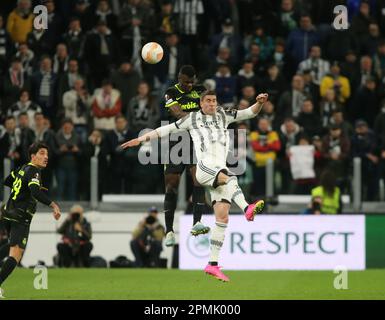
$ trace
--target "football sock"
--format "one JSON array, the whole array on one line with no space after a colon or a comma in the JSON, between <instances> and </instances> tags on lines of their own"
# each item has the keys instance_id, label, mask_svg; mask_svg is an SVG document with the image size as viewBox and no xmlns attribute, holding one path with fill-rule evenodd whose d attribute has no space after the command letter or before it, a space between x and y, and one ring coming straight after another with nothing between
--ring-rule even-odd
<instances>
[{"instance_id":1,"label":"football sock","mask_svg":"<svg viewBox=\"0 0 385 320\"><path fill-rule=\"evenodd\" d=\"M226 185L230 192L228 193L232 194L232 200L236 203L239 208L245 211L245 207L247 210L248 205L249 205L245 199L244 195L241 189L238 184L237 179L235 176L231 176L228 181Z\"/></svg>"},{"instance_id":2,"label":"football sock","mask_svg":"<svg viewBox=\"0 0 385 320\"><path fill-rule=\"evenodd\" d=\"M166 229L166 233L173 231L173 225L175 212L177 200L177 194L172 192L166 192L165 196L164 205L165 219Z\"/></svg>"},{"instance_id":3,"label":"football sock","mask_svg":"<svg viewBox=\"0 0 385 320\"><path fill-rule=\"evenodd\" d=\"M8 277L13 271L17 265L17 262L13 257L9 256L4 263L1 269L0 274L0 287L2 284Z\"/></svg>"},{"instance_id":4,"label":"football sock","mask_svg":"<svg viewBox=\"0 0 385 320\"><path fill-rule=\"evenodd\" d=\"M209 260L211 265L215 265L212 263L217 263L219 258L219 254L221 249L222 248L225 236L225 232L227 225L226 223L218 222L216 222L214 227L212 231L210 242L210 258Z\"/></svg>"},{"instance_id":5,"label":"football sock","mask_svg":"<svg viewBox=\"0 0 385 320\"><path fill-rule=\"evenodd\" d=\"M4 258L8 256L9 254L10 249L10 245L11 244L8 243L4 244L4 245L0 247L0 265Z\"/></svg>"},{"instance_id":6,"label":"football sock","mask_svg":"<svg viewBox=\"0 0 385 320\"><path fill-rule=\"evenodd\" d=\"M201 220L202 215L205 208L205 191L204 187L200 186L194 186L193 189L192 201L193 203L193 225L194 225L199 221Z\"/></svg>"}]
</instances>

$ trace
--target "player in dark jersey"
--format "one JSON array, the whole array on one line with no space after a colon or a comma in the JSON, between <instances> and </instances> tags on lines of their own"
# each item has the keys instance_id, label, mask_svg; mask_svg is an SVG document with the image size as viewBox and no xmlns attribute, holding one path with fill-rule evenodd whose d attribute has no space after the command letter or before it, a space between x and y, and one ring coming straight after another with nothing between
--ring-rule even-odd
<instances>
[{"instance_id":1,"label":"player in dark jersey","mask_svg":"<svg viewBox=\"0 0 385 320\"><path fill-rule=\"evenodd\" d=\"M187 166L190 170L194 185L192 198L193 204L193 226L191 233L195 236L199 234L204 234L209 232L210 228L204 225L200 222L203 211L205 207L205 192L203 187L195 179L196 165L178 164L173 164L170 160L170 164L165 165L164 175L165 179L165 196L164 205L166 229L166 233L165 246L173 246L175 243L175 237L173 227L174 217L177 201L177 193L181 175ZM170 121L174 122L183 117L189 112L200 110L200 94L206 90L205 86L195 84L196 80L196 74L193 66L189 65L183 65L180 70L177 84L167 89L165 96L166 101L165 106L169 113ZM193 143L190 138L190 156L193 152ZM174 143L170 142L170 150L177 142Z\"/></svg>"},{"instance_id":2,"label":"player in dark jersey","mask_svg":"<svg viewBox=\"0 0 385 320\"><path fill-rule=\"evenodd\" d=\"M11 174L5 179L4 184L11 188L11 193L7 202L1 209L1 213L0 218L5 226L9 235L9 244L10 248L8 257L3 264L0 273L0 287L2 284L12 272L20 261L27 244L30 226L33 217L36 211L36 207L38 201L52 208L54 217L57 221L61 216L60 209L56 203L50 200L42 190L41 170L47 166L48 160L48 147L42 143L39 142L32 145L29 150L30 162L11 172ZM0 297L3 297L3 290L0 288Z\"/></svg>"}]
</instances>

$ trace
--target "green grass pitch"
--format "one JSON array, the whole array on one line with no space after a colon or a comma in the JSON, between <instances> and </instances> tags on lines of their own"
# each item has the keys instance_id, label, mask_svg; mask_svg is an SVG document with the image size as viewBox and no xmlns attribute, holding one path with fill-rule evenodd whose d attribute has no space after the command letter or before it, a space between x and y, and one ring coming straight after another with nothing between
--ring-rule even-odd
<instances>
[{"instance_id":1,"label":"green grass pitch","mask_svg":"<svg viewBox=\"0 0 385 320\"><path fill-rule=\"evenodd\" d=\"M33 285L36 274L33 273L33 269L17 269L3 286L7 299L116 299L141 299L145 300L149 299L164 300L168 299L187 300L191 299L202 300L219 299L217 300L242 299L254 300L259 299L385 299L385 269L381 270L352 271L348 272L348 290L336 290L333 285L334 280L337 275L330 271L224 271L232 280L228 283L224 283L204 274L203 271L189 271L158 269L48 269L48 290L36 290Z\"/></svg>"}]
</instances>

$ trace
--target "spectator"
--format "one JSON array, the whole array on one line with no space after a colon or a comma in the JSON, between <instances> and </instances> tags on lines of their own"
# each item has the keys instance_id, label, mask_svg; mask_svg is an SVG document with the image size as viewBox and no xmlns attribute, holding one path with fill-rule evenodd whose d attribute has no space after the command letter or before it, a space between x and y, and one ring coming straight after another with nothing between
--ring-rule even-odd
<instances>
[{"instance_id":1,"label":"spectator","mask_svg":"<svg viewBox=\"0 0 385 320\"><path fill-rule=\"evenodd\" d=\"M20 93L19 101L12 105L8 111L8 116L12 116L16 119L18 118L19 114L24 113L28 114L30 128L35 129L35 121L34 117L37 112L41 112L41 108L35 103L30 100L30 95L28 90L22 90Z\"/></svg>"},{"instance_id":2,"label":"spectator","mask_svg":"<svg viewBox=\"0 0 385 320\"><path fill-rule=\"evenodd\" d=\"M36 61L36 57L33 51L29 49L28 44L26 43L23 43L19 44L18 50L16 53L16 58L20 59L21 62L23 66L23 68L29 77L32 76L34 69Z\"/></svg>"},{"instance_id":3,"label":"spectator","mask_svg":"<svg viewBox=\"0 0 385 320\"><path fill-rule=\"evenodd\" d=\"M43 55L50 55L54 53L54 51L55 45L50 41L49 34L48 34L46 29L42 28L38 29L34 28L31 32L28 33L27 37L26 42L28 46L34 53L37 57L41 57Z\"/></svg>"},{"instance_id":4,"label":"spectator","mask_svg":"<svg viewBox=\"0 0 385 320\"><path fill-rule=\"evenodd\" d=\"M8 158L12 160L15 168L20 164L20 130L16 126L16 119L11 116L6 118L4 126L6 130L0 138L0 159L2 164L4 159L4 158Z\"/></svg>"},{"instance_id":5,"label":"spectator","mask_svg":"<svg viewBox=\"0 0 385 320\"><path fill-rule=\"evenodd\" d=\"M360 87L354 96L349 113L353 121L360 119L362 119L366 121L370 127L373 127L375 118L379 111L379 103L380 101L376 90L377 86L375 80L369 77L365 81L365 85L362 87Z\"/></svg>"},{"instance_id":6,"label":"spectator","mask_svg":"<svg viewBox=\"0 0 385 320\"><path fill-rule=\"evenodd\" d=\"M116 38L108 27L104 21L99 21L96 26L95 29L86 36L84 48L84 59L87 63L90 83L95 87L100 86L102 80L109 76L110 70L113 67L120 61L120 49Z\"/></svg>"},{"instance_id":7,"label":"spectator","mask_svg":"<svg viewBox=\"0 0 385 320\"><path fill-rule=\"evenodd\" d=\"M316 135L318 135L322 134L322 126L319 115L314 112L314 107L312 102L309 98L303 102L303 103L301 111L298 116L296 121L302 128L305 134L306 135L311 138Z\"/></svg>"},{"instance_id":8,"label":"spectator","mask_svg":"<svg viewBox=\"0 0 385 320\"><path fill-rule=\"evenodd\" d=\"M280 70L276 64L270 64L267 70L267 77L263 78L260 84L261 91L269 94L269 99L273 104L277 104L280 96L287 88L287 84L285 79L282 75Z\"/></svg>"},{"instance_id":9,"label":"spectator","mask_svg":"<svg viewBox=\"0 0 385 320\"><path fill-rule=\"evenodd\" d=\"M334 124L338 125L341 129L342 130L342 134L350 139L352 136L354 132L352 125L347 121L344 120L344 115L342 109L336 108L338 109L333 110L332 112L332 116L330 122L330 124Z\"/></svg>"},{"instance_id":10,"label":"spectator","mask_svg":"<svg viewBox=\"0 0 385 320\"><path fill-rule=\"evenodd\" d=\"M219 48L218 51L217 55L214 60L210 60L210 65L208 69L205 74L206 77L213 77L218 69L219 65L226 64L230 66L230 68L233 68L230 61L230 49L226 47L222 47L224 48Z\"/></svg>"},{"instance_id":11,"label":"spectator","mask_svg":"<svg viewBox=\"0 0 385 320\"><path fill-rule=\"evenodd\" d=\"M320 186L319 186L311 190L312 200L311 214L336 214L341 213L342 209L342 203L341 192L339 188L336 183L335 175L330 171L324 171L321 177Z\"/></svg>"},{"instance_id":12,"label":"spectator","mask_svg":"<svg viewBox=\"0 0 385 320\"><path fill-rule=\"evenodd\" d=\"M376 144L376 138L373 131L369 128L367 123L363 120L357 120L355 124L355 133L352 138L351 144L352 153L351 151L352 160L356 157L361 158L361 162L363 194L363 201L374 201L378 198L379 180L379 159L378 148Z\"/></svg>"},{"instance_id":13,"label":"spectator","mask_svg":"<svg viewBox=\"0 0 385 320\"><path fill-rule=\"evenodd\" d=\"M173 1L169 0L165 0L161 2L161 8L160 12L156 14L155 19L155 33L159 38L162 43L166 36L170 34L176 34L177 30L177 21L175 15L173 15Z\"/></svg>"},{"instance_id":14,"label":"spectator","mask_svg":"<svg viewBox=\"0 0 385 320\"><path fill-rule=\"evenodd\" d=\"M327 127L331 122L331 118L333 111L337 109L342 108L341 104L337 101L336 100L336 94L334 90L332 89L328 89L325 93L325 95L320 103L320 112L322 124L323 127Z\"/></svg>"},{"instance_id":15,"label":"spectator","mask_svg":"<svg viewBox=\"0 0 385 320\"><path fill-rule=\"evenodd\" d=\"M279 124L277 121L277 119L275 113L275 105L270 101L266 101L263 106L261 111L259 115L261 117L268 119L271 124L272 128L274 131L278 131L279 129ZM239 109L241 109L241 102L239 105ZM242 108L244 109L248 108L246 107Z\"/></svg>"},{"instance_id":16,"label":"spectator","mask_svg":"<svg viewBox=\"0 0 385 320\"><path fill-rule=\"evenodd\" d=\"M260 54L260 48L256 43L252 43L245 57L245 59L252 62L254 71L255 73L258 77L262 77L265 73L266 69L266 63L262 61Z\"/></svg>"},{"instance_id":17,"label":"spectator","mask_svg":"<svg viewBox=\"0 0 385 320\"><path fill-rule=\"evenodd\" d=\"M373 69L378 79L383 79L385 76L385 39L378 44L376 52L374 55L373 60Z\"/></svg>"},{"instance_id":18,"label":"spectator","mask_svg":"<svg viewBox=\"0 0 385 320\"><path fill-rule=\"evenodd\" d=\"M139 51L142 45L145 44L149 35L153 25L152 21L152 12L143 1L137 0L124 0L122 8L118 17L118 26L121 32L121 37L120 48L132 62L136 70L139 71L136 67L138 62L140 63Z\"/></svg>"},{"instance_id":19,"label":"spectator","mask_svg":"<svg viewBox=\"0 0 385 320\"><path fill-rule=\"evenodd\" d=\"M63 19L57 11L55 5L55 1L53 0L45 0L45 5L47 9L48 17L48 24L46 32L47 38L50 43L51 43L52 49L56 48L57 45L61 36L65 29L64 27L64 23Z\"/></svg>"},{"instance_id":20,"label":"spectator","mask_svg":"<svg viewBox=\"0 0 385 320\"><path fill-rule=\"evenodd\" d=\"M13 42L16 43L21 43L26 42L27 37L28 33L32 31L33 26L33 22L34 16L31 11L31 0L19 0L17 3L17 7L10 13L7 19L7 30L10 35Z\"/></svg>"},{"instance_id":21,"label":"spectator","mask_svg":"<svg viewBox=\"0 0 385 320\"><path fill-rule=\"evenodd\" d=\"M137 88L140 82L140 76L137 71L134 70L132 66L128 61L124 61L120 66L119 70L116 71L112 74L111 79L114 86L121 94L122 108L122 113L124 113L127 109L129 101L135 96Z\"/></svg>"},{"instance_id":22,"label":"spectator","mask_svg":"<svg viewBox=\"0 0 385 320\"><path fill-rule=\"evenodd\" d=\"M165 234L164 227L160 223L158 219L158 211L155 207L151 207L148 211L146 218L139 222L138 226L134 230L132 234L132 239L130 242L130 246L135 258L135 266L139 268L144 267L153 267L160 268L160 254L162 250L162 240Z\"/></svg>"},{"instance_id":23,"label":"spectator","mask_svg":"<svg viewBox=\"0 0 385 320\"><path fill-rule=\"evenodd\" d=\"M255 86L249 85L245 85L247 86L242 87L242 93L241 100L243 99L249 102L250 106L251 105L254 103L256 96L256 91L254 87Z\"/></svg>"},{"instance_id":24,"label":"spectator","mask_svg":"<svg viewBox=\"0 0 385 320\"><path fill-rule=\"evenodd\" d=\"M291 31L287 39L286 49L287 51L287 55L291 62L293 71L297 69L299 63L307 58L307 54L312 46L319 44L319 37L315 27L313 26L311 16L305 14L300 17L300 27Z\"/></svg>"},{"instance_id":25,"label":"spectator","mask_svg":"<svg viewBox=\"0 0 385 320\"><path fill-rule=\"evenodd\" d=\"M279 20L277 26L276 34L282 38L286 38L289 34L291 32L297 28L297 15L295 11L294 5L294 1L292 0L282 0L281 5L279 12Z\"/></svg>"},{"instance_id":26,"label":"spectator","mask_svg":"<svg viewBox=\"0 0 385 320\"><path fill-rule=\"evenodd\" d=\"M27 113L23 112L21 112L18 116L18 124L20 144L18 149L19 149L20 158L19 161L20 165L27 163L30 161L29 151L29 147L34 143L35 139L35 135L34 131L30 128L29 121L29 117Z\"/></svg>"},{"instance_id":27,"label":"spectator","mask_svg":"<svg viewBox=\"0 0 385 320\"><path fill-rule=\"evenodd\" d=\"M285 194L291 192L293 188L293 183L291 174L290 169L290 163L289 159L290 153L289 151L291 146L297 145L299 143L299 139L301 135L301 131L300 127L293 118L286 118L281 126L280 125L279 137L281 144L281 148L278 154L278 166L280 171L282 183L280 192Z\"/></svg>"},{"instance_id":28,"label":"spectator","mask_svg":"<svg viewBox=\"0 0 385 320\"><path fill-rule=\"evenodd\" d=\"M49 161L47 167L42 172L42 178L44 185L48 190L48 194L52 195L51 189L53 182L53 177L54 169L56 168L57 160L58 149L56 140L56 136L53 130L49 128L46 123L46 119L42 112L36 112L34 116L35 128L35 132L36 142L42 142L48 146L49 157Z\"/></svg>"},{"instance_id":29,"label":"spectator","mask_svg":"<svg viewBox=\"0 0 385 320\"><path fill-rule=\"evenodd\" d=\"M19 58L14 58L11 63L11 67L2 80L3 102L3 106L7 109L12 105L17 102L20 95L21 90L25 88L25 89L29 90L31 86L29 78L27 74L23 68L23 66ZM6 113L6 110L3 111Z\"/></svg>"},{"instance_id":30,"label":"spectator","mask_svg":"<svg viewBox=\"0 0 385 320\"><path fill-rule=\"evenodd\" d=\"M122 149L120 145L124 142L129 140L135 137L134 133L127 127L127 121L124 116L119 115L114 119L115 124L114 129L108 131L106 135L106 147L107 153L110 157L108 172L110 173L109 178L109 191L115 194L126 193L130 193L132 188L134 171L137 164L137 152L133 149L126 150Z\"/></svg>"},{"instance_id":31,"label":"spectator","mask_svg":"<svg viewBox=\"0 0 385 320\"><path fill-rule=\"evenodd\" d=\"M363 36L367 35L369 31L369 26L373 19L370 15L370 7L368 2L364 1L362 1L359 8L359 13L353 17L351 25L352 30L356 36L360 38Z\"/></svg>"},{"instance_id":32,"label":"spectator","mask_svg":"<svg viewBox=\"0 0 385 320\"><path fill-rule=\"evenodd\" d=\"M78 164L80 152L79 145L79 140L77 135L74 131L74 126L71 119L64 119L62 122L62 126L56 135L57 144L59 149L56 169L57 173L58 187L58 199L70 201L75 201L77 198L78 170Z\"/></svg>"},{"instance_id":33,"label":"spectator","mask_svg":"<svg viewBox=\"0 0 385 320\"><path fill-rule=\"evenodd\" d=\"M234 67L238 67L240 61L243 54L241 39L238 34L234 32L234 26L232 21L229 17L223 21L222 26L222 32L213 36L210 46L211 57L213 58L216 57L220 48L228 48L230 53L229 64Z\"/></svg>"},{"instance_id":34,"label":"spectator","mask_svg":"<svg viewBox=\"0 0 385 320\"><path fill-rule=\"evenodd\" d=\"M198 58L197 52L199 52L199 37L201 20L204 13L204 8L202 0L197 0L187 5L188 1L184 0L176 0L174 6L174 14L176 14L178 23L178 30L181 36L181 43L187 46L190 51L190 55L193 61L193 65L200 65Z\"/></svg>"},{"instance_id":35,"label":"spectator","mask_svg":"<svg viewBox=\"0 0 385 320\"><path fill-rule=\"evenodd\" d=\"M81 26L81 25L79 17L74 16L76 17L71 18L69 25L68 31L63 35L63 43L65 43L68 49L68 52L70 56L74 59L80 59L81 55L81 51L83 47L85 38L85 34Z\"/></svg>"},{"instance_id":36,"label":"spectator","mask_svg":"<svg viewBox=\"0 0 385 320\"><path fill-rule=\"evenodd\" d=\"M55 99L56 95L57 79L57 75L53 72L52 67L52 60L47 56L42 56L40 64L40 70L34 73L32 77L32 94L33 100L37 102L41 107L44 114L47 117L52 121L56 116L57 112L57 108Z\"/></svg>"},{"instance_id":37,"label":"spectator","mask_svg":"<svg viewBox=\"0 0 385 320\"><path fill-rule=\"evenodd\" d=\"M273 38L270 36L265 34L265 29L260 24L255 30L254 36L252 36L252 41L258 45L260 49L260 56L262 61L270 61L271 58L274 52L275 44Z\"/></svg>"},{"instance_id":38,"label":"spectator","mask_svg":"<svg viewBox=\"0 0 385 320\"><path fill-rule=\"evenodd\" d=\"M347 161L349 156L350 150L350 142L348 137L344 136L341 128L339 124L334 124L329 127L329 134L324 137L322 143L322 156L325 160L325 164L327 168L333 172L337 180L339 186L343 191L347 185L348 178L347 177L348 172L347 169Z\"/></svg>"},{"instance_id":39,"label":"spectator","mask_svg":"<svg viewBox=\"0 0 385 320\"><path fill-rule=\"evenodd\" d=\"M58 95L61 100L64 94L72 89L74 89L75 83L78 79L83 81L83 85L85 85L85 78L83 75L79 73L79 64L77 60L73 59L69 59L68 64L68 70L64 73L62 74L58 80ZM62 105L62 101L60 101L59 103L60 107Z\"/></svg>"},{"instance_id":40,"label":"spectator","mask_svg":"<svg viewBox=\"0 0 385 320\"><path fill-rule=\"evenodd\" d=\"M238 71L237 78L237 96L240 97L241 95L242 88L246 86L252 86L254 87L257 83L257 77L254 72L253 68L253 64L250 60L245 60L243 64L241 69ZM271 101L271 97L269 92L269 98Z\"/></svg>"},{"instance_id":41,"label":"spectator","mask_svg":"<svg viewBox=\"0 0 385 320\"><path fill-rule=\"evenodd\" d=\"M301 62L298 67L298 73L303 74L306 70L310 70L310 75L311 73L313 83L319 87L323 77L330 72L330 65L328 61L321 58L321 50L320 46L312 46L310 50L309 58Z\"/></svg>"},{"instance_id":42,"label":"spectator","mask_svg":"<svg viewBox=\"0 0 385 320\"><path fill-rule=\"evenodd\" d=\"M91 172L90 163L92 157L96 157L98 160L98 183L99 199L103 193L108 193L107 174L107 153L105 139L101 131L96 129L91 132L83 148L83 160L80 165L80 172L82 172L82 177L79 182L80 182L79 189L83 199L88 200L90 199L90 195L89 184Z\"/></svg>"},{"instance_id":43,"label":"spectator","mask_svg":"<svg viewBox=\"0 0 385 320\"><path fill-rule=\"evenodd\" d=\"M277 107L277 116L281 122L285 117L297 117L305 100L309 98L306 95L304 91L304 78L300 75L295 75L292 79L291 90L286 91L280 96Z\"/></svg>"},{"instance_id":44,"label":"spectator","mask_svg":"<svg viewBox=\"0 0 385 320\"><path fill-rule=\"evenodd\" d=\"M174 33L166 34L165 40L164 53L163 59L155 65L154 72L155 76L161 84L160 90L162 97L167 88L175 84L177 81L178 72L183 65L187 65L191 63L191 57L189 51L184 45L180 44L180 40L178 34Z\"/></svg>"},{"instance_id":45,"label":"spectator","mask_svg":"<svg viewBox=\"0 0 385 320\"><path fill-rule=\"evenodd\" d=\"M378 24L376 23L370 23L369 28L369 33L364 36L361 40L361 44L360 45L362 54L366 54L370 56L373 56L376 52L379 44L382 40L381 41L381 36Z\"/></svg>"},{"instance_id":46,"label":"spectator","mask_svg":"<svg viewBox=\"0 0 385 320\"><path fill-rule=\"evenodd\" d=\"M1 75L4 71L7 64L7 62L9 58L12 54L14 50L13 46L12 41L8 32L4 26L4 20L2 15L0 15L0 73Z\"/></svg>"},{"instance_id":47,"label":"spectator","mask_svg":"<svg viewBox=\"0 0 385 320\"><path fill-rule=\"evenodd\" d=\"M74 88L66 92L63 96L63 100L64 114L65 118L70 118L74 126L76 133L79 138L81 144L84 144L86 142L88 135L88 125L90 116L91 104L91 99L82 79L79 79L74 81Z\"/></svg>"},{"instance_id":48,"label":"spectator","mask_svg":"<svg viewBox=\"0 0 385 320\"><path fill-rule=\"evenodd\" d=\"M91 225L84 216L84 209L79 205L73 205L71 208L67 218L58 229L57 232L62 235L62 242L57 245L58 255L58 266L67 268L70 267L90 267L90 254L93 248L93 244L91 243L92 233Z\"/></svg>"},{"instance_id":49,"label":"spectator","mask_svg":"<svg viewBox=\"0 0 385 320\"><path fill-rule=\"evenodd\" d=\"M319 157L321 155L315 151L315 147L310 144L310 139L305 135L301 135L297 146L291 146L289 150L289 154L291 170L291 173L294 178L294 187L293 194L309 194L316 185L316 176L314 168L315 161L317 156Z\"/></svg>"},{"instance_id":50,"label":"spectator","mask_svg":"<svg viewBox=\"0 0 385 320\"><path fill-rule=\"evenodd\" d=\"M335 92L337 101L344 105L349 97L351 93L350 88L350 84L348 79L340 74L340 68L338 63L334 63L331 67L330 74L327 75L322 79L320 87L320 93L321 97L325 97L326 93L328 89L333 89Z\"/></svg>"},{"instance_id":51,"label":"spectator","mask_svg":"<svg viewBox=\"0 0 385 320\"><path fill-rule=\"evenodd\" d=\"M360 71L357 78L358 82L352 83L352 87L354 91L355 91L365 86L366 80L369 78L373 78L377 83L376 75L373 70L373 62L371 57L367 56L362 56L360 60Z\"/></svg>"},{"instance_id":52,"label":"spectator","mask_svg":"<svg viewBox=\"0 0 385 320\"><path fill-rule=\"evenodd\" d=\"M138 94L130 100L127 111L127 117L129 124L130 129L137 134L144 129L155 129L158 125L160 117L160 112L159 107L156 101L154 96L152 96L150 92L150 88L147 82L143 81L138 85Z\"/></svg>"},{"instance_id":53,"label":"spectator","mask_svg":"<svg viewBox=\"0 0 385 320\"><path fill-rule=\"evenodd\" d=\"M99 0L97 4L97 7L94 16L93 21L93 25L96 25L98 21L102 21L106 23L107 27L113 32L111 33L116 33L117 31L117 18L115 14L113 13L107 0Z\"/></svg>"},{"instance_id":54,"label":"spectator","mask_svg":"<svg viewBox=\"0 0 385 320\"><path fill-rule=\"evenodd\" d=\"M262 118L258 122L258 130L254 131L250 133L250 137L251 145L254 151L255 159L255 164L253 167L253 178L254 184L252 189L252 193L258 196L265 195L266 166L268 159L275 161L277 157L277 154L281 148L281 143L278 136L277 132L271 130L269 120Z\"/></svg>"},{"instance_id":55,"label":"spectator","mask_svg":"<svg viewBox=\"0 0 385 320\"><path fill-rule=\"evenodd\" d=\"M70 60L67 48L65 44L61 43L62 44L58 44L56 48L56 52L53 58L53 72L59 77L60 77L65 74L68 70L69 58Z\"/></svg>"},{"instance_id":56,"label":"spectator","mask_svg":"<svg viewBox=\"0 0 385 320\"><path fill-rule=\"evenodd\" d=\"M348 78L350 83L352 84L351 87L356 87L356 85L355 84L359 82L360 67L358 61L357 55L354 51L350 50L346 53L345 58L345 60L340 64L341 68L341 74L347 78Z\"/></svg>"},{"instance_id":57,"label":"spectator","mask_svg":"<svg viewBox=\"0 0 385 320\"><path fill-rule=\"evenodd\" d=\"M88 0L76 0L74 12L74 14L80 21L81 27L84 31L86 33L89 31L94 27L93 22L93 14L92 9L89 5L89 4Z\"/></svg>"},{"instance_id":58,"label":"spectator","mask_svg":"<svg viewBox=\"0 0 385 320\"><path fill-rule=\"evenodd\" d=\"M223 105L223 107L233 107L236 95L236 79L231 73L229 66L225 64L219 66L215 75L214 79L216 83L216 91L218 99L219 104Z\"/></svg>"},{"instance_id":59,"label":"spectator","mask_svg":"<svg viewBox=\"0 0 385 320\"><path fill-rule=\"evenodd\" d=\"M96 89L93 96L92 101L92 110L94 118L94 127L97 129L106 130L115 129L115 117L120 114L122 107L121 99L119 91L113 88L112 82L109 80L105 80L102 84L102 88Z\"/></svg>"}]
</instances>

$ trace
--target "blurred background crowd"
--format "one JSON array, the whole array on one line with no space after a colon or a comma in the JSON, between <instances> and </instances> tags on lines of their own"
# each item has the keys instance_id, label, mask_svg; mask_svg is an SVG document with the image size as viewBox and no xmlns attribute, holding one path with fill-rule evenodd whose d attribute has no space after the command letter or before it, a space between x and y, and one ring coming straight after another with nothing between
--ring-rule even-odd
<instances>
[{"instance_id":1,"label":"blurred background crowd","mask_svg":"<svg viewBox=\"0 0 385 320\"><path fill-rule=\"evenodd\" d=\"M90 159L95 156L99 158L100 193L163 193L162 165L141 166L138 161L138 149L123 151L119 146L124 140L137 136L141 129L158 127L162 119L169 119L164 107L164 91L176 82L179 68L186 63L196 67L199 82L217 91L219 103L225 107L246 108L255 100L257 93L266 92L271 96L259 117L238 125L247 131L247 170L240 180L250 196L265 194L265 167L268 159L274 160L277 194L307 194L318 184L321 172L326 168L333 173L342 192L349 193L353 157L361 157L364 192L363 199L369 201L378 200L379 183L385 172L385 0L344 0L117 0L15 1L1 0L0 5L0 167L5 157L11 159L14 167L26 162L28 146L35 141L45 141L50 147L50 164L43 177L45 185L59 200L89 200ZM311 155L315 174L309 178L302 179L292 175L291 148L297 145L313 146ZM147 41L157 41L164 47L164 59L156 65L145 64L140 56L140 49ZM333 29L334 7L340 4L348 6L348 29ZM48 13L48 29L35 30L33 8L40 4L46 5Z\"/></svg>"}]
</instances>

